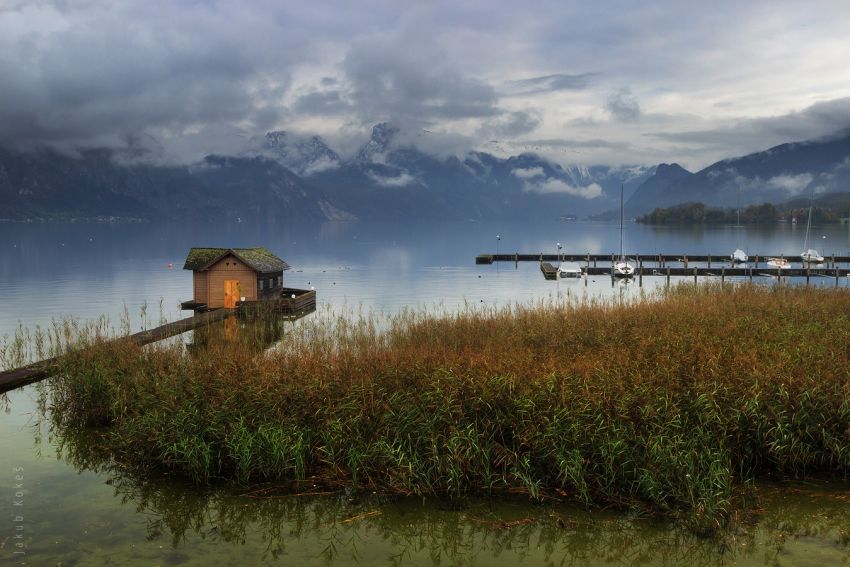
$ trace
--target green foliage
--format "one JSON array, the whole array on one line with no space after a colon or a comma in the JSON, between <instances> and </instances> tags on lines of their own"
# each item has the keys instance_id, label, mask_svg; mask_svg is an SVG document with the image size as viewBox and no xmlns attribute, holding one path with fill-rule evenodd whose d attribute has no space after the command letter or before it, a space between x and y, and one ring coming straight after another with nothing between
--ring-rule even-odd
<instances>
[{"instance_id":1,"label":"green foliage","mask_svg":"<svg viewBox=\"0 0 850 567\"><path fill-rule=\"evenodd\" d=\"M709 532L721 526L732 511L736 488L759 475L847 474L850 470L850 294L839 289L684 286L661 296L629 303L597 301L585 304L521 306L447 314L408 312L385 319L317 318L297 324L274 350L261 354L240 340L209 340L205 349L186 354L179 343L141 348L125 343L97 343L65 358L63 374L52 382L53 419L68 434L104 425L102 442L117 465L174 472L202 483L223 479L241 483L276 481L353 485L390 493L462 495L472 492L524 492L534 499L558 494L589 504L640 506L685 519L697 532Z\"/></svg>"},{"instance_id":2,"label":"green foliage","mask_svg":"<svg viewBox=\"0 0 850 567\"><path fill-rule=\"evenodd\" d=\"M640 223L656 225L673 224L691 225L696 224L734 224L738 222L737 210L732 208L727 209L710 207L702 203L686 203L667 208L657 208L653 211L636 219ZM800 207L778 206L768 203L757 205L751 205L741 210L740 219L741 224L773 224L783 220L790 222L794 217L799 222L806 223L809 207ZM829 224L841 222L847 213L846 209L838 209L827 207L813 207L812 212L812 223L817 224Z\"/></svg>"}]
</instances>

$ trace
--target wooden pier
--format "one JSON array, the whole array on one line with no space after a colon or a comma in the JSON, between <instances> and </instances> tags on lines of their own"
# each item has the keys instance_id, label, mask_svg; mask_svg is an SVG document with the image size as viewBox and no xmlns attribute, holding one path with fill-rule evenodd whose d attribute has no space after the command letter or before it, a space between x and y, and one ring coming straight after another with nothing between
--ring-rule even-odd
<instances>
[{"instance_id":1,"label":"wooden pier","mask_svg":"<svg viewBox=\"0 0 850 567\"><path fill-rule=\"evenodd\" d=\"M232 315L234 311L222 308L199 313L193 316L154 328L116 339L116 341L124 340L133 342L141 346L155 342L223 320ZM43 379L51 375L56 369L61 359L55 357L19 368L0 372L0 393L5 392Z\"/></svg>"},{"instance_id":2,"label":"wooden pier","mask_svg":"<svg viewBox=\"0 0 850 567\"><path fill-rule=\"evenodd\" d=\"M141 346L162 340L224 320L232 316L246 317L269 316L288 318L299 318L316 310L316 290L303 290L285 287L279 297L237 303L236 309L223 308L207 309L201 304L193 316L113 340L118 341L131 341ZM0 394L47 378L57 370L61 358L54 357L19 368L0 372Z\"/></svg>"},{"instance_id":3,"label":"wooden pier","mask_svg":"<svg viewBox=\"0 0 850 567\"><path fill-rule=\"evenodd\" d=\"M692 277L696 280L701 277L732 278L748 278L763 277L784 278L789 277L806 278L807 283L812 278L833 278L837 284L839 279L850 276L850 256L830 255L820 264L805 264L799 256L775 255L753 255L747 264L732 264L730 256L721 256L706 254L640 254L628 256L628 260L635 266L635 278L642 282L643 277L666 277L668 281L672 277ZM512 262L518 267L519 262L538 262L545 279L554 280L558 278L557 264L565 261L581 263L582 276L612 276L612 267L618 256L611 254L484 254L476 257L476 265L488 265L497 262ZM784 268L777 268L766 263L773 258L781 258L798 265Z\"/></svg>"},{"instance_id":4,"label":"wooden pier","mask_svg":"<svg viewBox=\"0 0 850 567\"><path fill-rule=\"evenodd\" d=\"M476 264L491 264L495 262L553 262L557 263L563 261L582 262L593 264L600 262L610 262L619 256L614 254L526 254L513 253L515 254L481 254L476 257ZM633 254L628 256L628 260L636 262L653 263L663 266L678 263L687 264L693 262L719 265L731 263L730 255L692 254ZM749 264L757 265L765 263L768 258L784 258L790 262L803 262L800 256L777 254L773 255L750 255ZM831 255L825 258L823 264L827 267L836 267L835 264L850 264L850 256Z\"/></svg>"}]
</instances>

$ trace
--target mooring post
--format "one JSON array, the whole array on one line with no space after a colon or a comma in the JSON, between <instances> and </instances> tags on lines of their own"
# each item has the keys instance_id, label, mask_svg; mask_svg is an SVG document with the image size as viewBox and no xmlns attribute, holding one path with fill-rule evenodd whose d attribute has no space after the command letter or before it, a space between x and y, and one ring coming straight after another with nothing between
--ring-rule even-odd
<instances>
[{"instance_id":1,"label":"mooring post","mask_svg":"<svg viewBox=\"0 0 850 567\"><path fill-rule=\"evenodd\" d=\"M810 277L810 264L808 263L806 263L806 282L807 286L809 285Z\"/></svg>"},{"instance_id":2,"label":"mooring post","mask_svg":"<svg viewBox=\"0 0 850 567\"><path fill-rule=\"evenodd\" d=\"M683 260L684 264L684 268L687 269L688 267L688 260L687 256L684 256Z\"/></svg>"},{"instance_id":3,"label":"mooring post","mask_svg":"<svg viewBox=\"0 0 850 567\"><path fill-rule=\"evenodd\" d=\"M837 267L835 269L834 267L835 279L835 287L837 288L839 284L839 271Z\"/></svg>"},{"instance_id":4,"label":"mooring post","mask_svg":"<svg viewBox=\"0 0 850 567\"><path fill-rule=\"evenodd\" d=\"M693 268L694 280L695 285L697 282L698 268L696 267Z\"/></svg>"},{"instance_id":5,"label":"mooring post","mask_svg":"<svg viewBox=\"0 0 850 567\"><path fill-rule=\"evenodd\" d=\"M669 287L670 281L670 269L671 268L667 267L666 278L666 282L668 287Z\"/></svg>"},{"instance_id":6,"label":"mooring post","mask_svg":"<svg viewBox=\"0 0 850 567\"><path fill-rule=\"evenodd\" d=\"M753 278L753 266L749 267L749 279L752 284Z\"/></svg>"},{"instance_id":7,"label":"mooring post","mask_svg":"<svg viewBox=\"0 0 850 567\"><path fill-rule=\"evenodd\" d=\"M725 267L724 265L721 269L721 286L722 288L725 282Z\"/></svg>"},{"instance_id":8,"label":"mooring post","mask_svg":"<svg viewBox=\"0 0 850 567\"><path fill-rule=\"evenodd\" d=\"M757 254L755 257L755 268L758 269L759 260L759 256ZM752 275L752 271L751 269L751 273Z\"/></svg>"},{"instance_id":9,"label":"mooring post","mask_svg":"<svg viewBox=\"0 0 850 567\"><path fill-rule=\"evenodd\" d=\"M711 267L711 254L709 253L707 257L707 266L709 270Z\"/></svg>"},{"instance_id":10,"label":"mooring post","mask_svg":"<svg viewBox=\"0 0 850 567\"><path fill-rule=\"evenodd\" d=\"M835 255L833 252L832 257L832 268L835 269L836 267Z\"/></svg>"},{"instance_id":11,"label":"mooring post","mask_svg":"<svg viewBox=\"0 0 850 567\"><path fill-rule=\"evenodd\" d=\"M640 258L639 261L639 287L642 287L642 277L643 273L642 258Z\"/></svg>"},{"instance_id":12,"label":"mooring post","mask_svg":"<svg viewBox=\"0 0 850 567\"><path fill-rule=\"evenodd\" d=\"M518 256L518 252L516 252L515 255L515 270L518 270L518 261L519 263Z\"/></svg>"},{"instance_id":13,"label":"mooring post","mask_svg":"<svg viewBox=\"0 0 850 567\"><path fill-rule=\"evenodd\" d=\"M589 251L586 256L586 267L589 268L590 264L590 256ZM585 275L587 275L586 273L585 271Z\"/></svg>"}]
</instances>

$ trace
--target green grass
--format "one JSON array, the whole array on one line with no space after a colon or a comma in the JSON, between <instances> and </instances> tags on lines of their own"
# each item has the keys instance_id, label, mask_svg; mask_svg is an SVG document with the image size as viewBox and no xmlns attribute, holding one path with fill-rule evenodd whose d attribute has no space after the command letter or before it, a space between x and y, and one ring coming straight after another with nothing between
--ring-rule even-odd
<instances>
[{"instance_id":1,"label":"green grass","mask_svg":"<svg viewBox=\"0 0 850 567\"><path fill-rule=\"evenodd\" d=\"M684 519L695 531L709 532L723 526L733 511L736 490L759 476L845 475L850 469L850 294L839 289L682 286L660 297L626 303L600 301L571 305L533 305L445 314L409 312L387 318L317 316L286 329L279 347L265 353L230 333L188 354L179 343L141 348L123 342L91 341L90 348L74 348L64 360L62 373L51 381L50 404L55 425L67 436L90 429L112 463L142 471L176 473L203 484L223 480L241 483L308 480L333 486L352 485L386 493L460 496L471 493L523 492L536 499L566 498L592 505L635 506Z\"/></svg>"}]
</instances>

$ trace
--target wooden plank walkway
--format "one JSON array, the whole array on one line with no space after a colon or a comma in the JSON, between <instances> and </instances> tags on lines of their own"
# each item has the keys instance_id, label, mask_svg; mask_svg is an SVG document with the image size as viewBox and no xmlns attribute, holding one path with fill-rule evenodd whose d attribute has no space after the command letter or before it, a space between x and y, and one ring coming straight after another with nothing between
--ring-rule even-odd
<instances>
[{"instance_id":1,"label":"wooden plank walkway","mask_svg":"<svg viewBox=\"0 0 850 567\"><path fill-rule=\"evenodd\" d=\"M481 254L476 257L476 264L488 265L497 262L552 262L556 264L561 261L583 262L592 264L600 262L610 262L617 256L613 254L542 254L515 254ZM694 262L705 263L730 264L730 255L695 254L632 254L628 256L629 260L636 262L653 263L664 266L669 263L677 263L686 264ZM750 254L750 263L755 265L764 264L767 258L776 258L783 257L790 262L802 262L800 256L777 254L773 255L754 255ZM824 266L833 267L837 264L850 263L850 256L830 255L824 259Z\"/></svg>"},{"instance_id":2,"label":"wooden plank walkway","mask_svg":"<svg viewBox=\"0 0 850 567\"><path fill-rule=\"evenodd\" d=\"M223 320L232 315L234 310L224 309L217 309L205 312L149 330L143 331L124 337L120 337L115 341L128 340L141 346L162 340L207 325ZM6 392L28 384L33 383L48 377L56 370L60 359L55 357L20 368L0 372L0 393Z\"/></svg>"}]
</instances>

